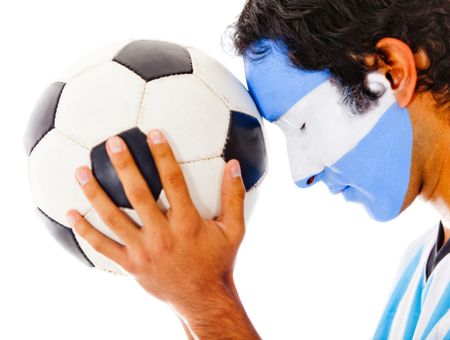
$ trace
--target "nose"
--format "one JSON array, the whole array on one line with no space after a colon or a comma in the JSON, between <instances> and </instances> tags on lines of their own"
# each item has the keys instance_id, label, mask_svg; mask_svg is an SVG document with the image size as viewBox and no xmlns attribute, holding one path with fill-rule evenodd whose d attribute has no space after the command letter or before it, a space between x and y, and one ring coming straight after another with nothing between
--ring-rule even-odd
<instances>
[{"instance_id":1,"label":"nose","mask_svg":"<svg viewBox=\"0 0 450 340\"><path fill-rule=\"evenodd\" d=\"M322 173L318 173L320 174L313 175L301 180L299 180L295 182L298 187L303 188L308 188L320 181L320 178Z\"/></svg>"}]
</instances>

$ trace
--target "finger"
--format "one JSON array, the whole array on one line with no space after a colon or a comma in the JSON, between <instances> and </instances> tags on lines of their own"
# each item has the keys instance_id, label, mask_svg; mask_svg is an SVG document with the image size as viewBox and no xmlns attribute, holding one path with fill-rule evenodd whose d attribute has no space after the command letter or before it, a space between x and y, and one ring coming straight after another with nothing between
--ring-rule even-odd
<instances>
[{"instance_id":1,"label":"finger","mask_svg":"<svg viewBox=\"0 0 450 340\"><path fill-rule=\"evenodd\" d=\"M125 264L126 256L125 248L121 245L103 234L93 227L81 214L74 210L70 210L67 214L67 219L76 233L84 239L97 251L120 265Z\"/></svg>"},{"instance_id":2,"label":"finger","mask_svg":"<svg viewBox=\"0 0 450 340\"><path fill-rule=\"evenodd\" d=\"M139 227L121 210L114 204L97 181L88 167L82 167L77 169L76 174L76 178L82 189L84 194L107 226L121 238L125 244L130 245L135 243L137 232L139 231Z\"/></svg>"},{"instance_id":3,"label":"finger","mask_svg":"<svg viewBox=\"0 0 450 340\"><path fill-rule=\"evenodd\" d=\"M162 133L158 130L154 130L149 132L147 140L155 161L161 180L164 190L174 214L181 211L187 211L188 208L196 212L196 210L193 204L181 169L170 147Z\"/></svg>"},{"instance_id":4,"label":"finger","mask_svg":"<svg viewBox=\"0 0 450 340\"><path fill-rule=\"evenodd\" d=\"M136 164L124 141L119 137L114 137L107 141L107 151L112 163L123 186L127 197L145 225L151 224L160 225L162 222L164 217L156 203L154 198L146 182Z\"/></svg>"},{"instance_id":5,"label":"finger","mask_svg":"<svg viewBox=\"0 0 450 340\"><path fill-rule=\"evenodd\" d=\"M244 235L245 230L244 209L245 193L246 193L241 174L240 164L237 160L230 160L225 167L222 185L222 211L219 220L223 222L221 225L228 237L235 242L240 243Z\"/></svg>"}]
</instances>

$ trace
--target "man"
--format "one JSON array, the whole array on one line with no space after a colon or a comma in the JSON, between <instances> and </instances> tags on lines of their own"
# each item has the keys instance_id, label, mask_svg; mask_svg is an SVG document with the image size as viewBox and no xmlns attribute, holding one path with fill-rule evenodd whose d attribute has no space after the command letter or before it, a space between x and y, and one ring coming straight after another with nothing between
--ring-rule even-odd
<instances>
[{"instance_id":1,"label":"man","mask_svg":"<svg viewBox=\"0 0 450 340\"><path fill-rule=\"evenodd\" d=\"M278 125L285 132L293 177L299 187L308 187L322 180L333 193L342 193L347 200L361 203L373 218L382 221L392 220L420 196L438 209L442 222L417 241L407 253L399 278L374 337L378 339L450 339L450 228L450 110L450 3L446 0L423 1L415 0L345 0L248 0L235 26L235 45L244 58L249 89L264 117ZM238 161L230 161L226 166L223 180L222 215L214 221L202 220L192 203L181 172L163 135L158 131L150 131L148 142L171 206L167 215L160 212L122 140L116 136L107 142L107 149L131 203L145 225L141 230L109 200L87 167L80 168L76 175L84 192L94 207L108 224L126 243L122 246L97 231L76 211L69 211L68 218L75 230L99 251L116 262L133 275L148 292L172 305L182 319L188 335L193 338L259 339L240 301L233 280L233 262L244 233L243 203L244 193Z\"/></svg>"}]
</instances>

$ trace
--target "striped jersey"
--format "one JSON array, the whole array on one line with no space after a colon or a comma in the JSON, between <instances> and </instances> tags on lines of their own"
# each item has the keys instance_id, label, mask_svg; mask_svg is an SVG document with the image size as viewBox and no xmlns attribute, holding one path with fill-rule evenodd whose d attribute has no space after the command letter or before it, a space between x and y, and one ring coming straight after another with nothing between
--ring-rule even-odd
<instances>
[{"instance_id":1,"label":"striped jersey","mask_svg":"<svg viewBox=\"0 0 450 340\"><path fill-rule=\"evenodd\" d=\"M403 259L400 271L393 290L374 336L374 340L398 340L402 339L423 340L450 340L450 241L444 244L444 230L441 223L438 227L432 229L420 238L409 247Z\"/></svg>"}]
</instances>

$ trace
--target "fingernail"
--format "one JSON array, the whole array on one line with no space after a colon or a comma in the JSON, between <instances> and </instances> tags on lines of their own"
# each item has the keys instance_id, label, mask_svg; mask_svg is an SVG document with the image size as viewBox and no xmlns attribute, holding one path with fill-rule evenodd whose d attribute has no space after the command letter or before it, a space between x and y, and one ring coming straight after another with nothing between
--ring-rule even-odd
<instances>
[{"instance_id":1,"label":"fingernail","mask_svg":"<svg viewBox=\"0 0 450 340\"><path fill-rule=\"evenodd\" d=\"M116 136L108 140L107 145L111 152L115 154L121 152L125 149L125 145L121 138L120 138Z\"/></svg>"},{"instance_id":2,"label":"fingernail","mask_svg":"<svg viewBox=\"0 0 450 340\"><path fill-rule=\"evenodd\" d=\"M233 165L230 168L230 174L232 178L242 177L241 176L241 169L238 161L235 161Z\"/></svg>"},{"instance_id":3,"label":"fingernail","mask_svg":"<svg viewBox=\"0 0 450 340\"><path fill-rule=\"evenodd\" d=\"M70 212L69 211L66 215L66 218L68 222L71 227L74 227L77 221L77 216Z\"/></svg>"},{"instance_id":4,"label":"fingernail","mask_svg":"<svg viewBox=\"0 0 450 340\"><path fill-rule=\"evenodd\" d=\"M85 185L89 182L90 178L90 172L88 169L84 168L78 168L76 172L76 178L80 185L84 186Z\"/></svg>"},{"instance_id":5,"label":"fingernail","mask_svg":"<svg viewBox=\"0 0 450 340\"><path fill-rule=\"evenodd\" d=\"M161 132L157 130L153 130L149 132L149 138L152 144L156 144L154 145L161 144L164 140L164 138Z\"/></svg>"}]
</instances>

